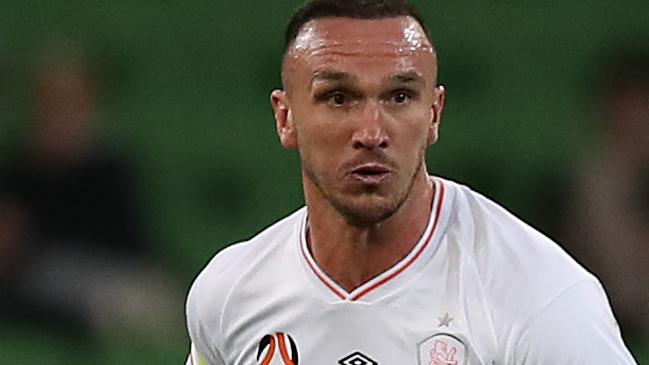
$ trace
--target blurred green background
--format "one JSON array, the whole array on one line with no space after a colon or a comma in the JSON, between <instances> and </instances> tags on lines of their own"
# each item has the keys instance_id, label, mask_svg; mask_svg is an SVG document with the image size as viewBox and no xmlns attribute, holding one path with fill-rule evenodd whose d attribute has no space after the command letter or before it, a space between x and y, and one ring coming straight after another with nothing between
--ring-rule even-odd
<instances>
[{"instance_id":1,"label":"blurred green background","mask_svg":"<svg viewBox=\"0 0 649 365\"><path fill-rule=\"evenodd\" d=\"M0 158L20 152L25 121L29 119L33 61L37 53L57 39L73 39L88 49L100 70L101 88L99 122L103 133L134 159L137 168L139 196L155 246L157 258L173 270L185 288L208 259L224 245L246 238L302 205L297 153L282 150L277 141L267 95L280 85L279 70L284 26L299 1L274 0L168 2L164 1L63 1L5 0L0 3ZM495 199L523 218L542 228L548 219L538 205L543 203L543 185L565 172L578 155L589 147L594 136L593 120L597 110L595 77L608 50L649 37L649 8L646 0L514 1L419 1L412 1L424 15L440 56L440 81L447 86L447 100L439 143L427 153L431 172L467 183ZM184 361L188 342L176 339L161 350L139 345L138 339L119 338L89 347L62 334L16 324L0 328L0 363L32 363L65 364L85 362L131 364L178 364ZM642 339L631 339L640 363L649 361Z\"/></svg>"}]
</instances>

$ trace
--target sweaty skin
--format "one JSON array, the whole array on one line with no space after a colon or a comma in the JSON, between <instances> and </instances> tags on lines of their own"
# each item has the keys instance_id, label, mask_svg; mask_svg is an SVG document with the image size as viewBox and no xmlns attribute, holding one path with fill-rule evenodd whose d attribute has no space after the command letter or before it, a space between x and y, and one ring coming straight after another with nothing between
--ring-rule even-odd
<instances>
[{"instance_id":1,"label":"sweaty skin","mask_svg":"<svg viewBox=\"0 0 649 365\"><path fill-rule=\"evenodd\" d=\"M377 47L374 52L377 53L405 55L420 52L435 54L434 49L430 42L418 23L410 18L400 18L405 19L402 23L403 27L401 36L397 39L385 39L385 42L371 45L367 43L370 39L366 38L368 36L355 32L350 34L344 39L327 39L322 37L329 35L322 32L325 31L322 26L316 26L316 21L309 22L303 26L296 39L288 50L286 57L296 59L308 53L313 55L325 53L330 49L334 51L348 51L352 54L362 54L364 46L370 45L370 46ZM336 19L326 19L325 21L338 20Z\"/></svg>"},{"instance_id":2,"label":"sweaty skin","mask_svg":"<svg viewBox=\"0 0 649 365\"><path fill-rule=\"evenodd\" d=\"M313 256L320 268L343 288L350 291L393 266L410 252L425 229L429 216L433 190L424 161L426 148L437 141L439 123L444 100L443 87L436 87L437 61L434 49L420 25L412 18L406 16L375 20L365 20L345 18L322 18L305 24L285 56L283 67L284 90L275 90L271 96L280 141L285 148L297 148L301 158L303 184L309 219L308 242Z\"/></svg>"}]
</instances>

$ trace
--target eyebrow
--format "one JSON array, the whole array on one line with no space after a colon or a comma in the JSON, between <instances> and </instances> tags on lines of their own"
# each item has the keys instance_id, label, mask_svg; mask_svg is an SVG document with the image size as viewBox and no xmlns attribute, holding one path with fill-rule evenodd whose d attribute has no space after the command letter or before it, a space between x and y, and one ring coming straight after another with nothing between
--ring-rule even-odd
<instances>
[{"instance_id":1,"label":"eyebrow","mask_svg":"<svg viewBox=\"0 0 649 365\"><path fill-rule=\"evenodd\" d=\"M397 73L387 76L385 79L390 82L409 83L420 83L425 85L425 79L421 73L417 71L413 70L402 73Z\"/></svg>"},{"instance_id":2,"label":"eyebrow","mask_svg":"<svg viewBox=\"0 0 649 365\"><path fill-rule=\"evenodd\" d=\"M310 88L312 88L314 83L321 81L327 81L350 82L357 81L358 77L352 75L346 72L331 70L323 70L315 73L310 82ZM392 83L408 83L421 84L425 85L425 79L421 73L414 70L401 73L395 73L384 77L384 81Z\"/></svg>"},{"instance_id":3,"label":"eyebrow","mask_svg":"<svg viewBox=\"0 0 649 365\"><path fill-rule=\"evenodd\" d=\"M320 81L333 81L348 82L357 80L358 78L348 73L340 71L328 70L322 70L324 71L319 71L315 73L311 80L310 84L310 88L312 88L314 83Z\"/></svg>"}]
</instances>

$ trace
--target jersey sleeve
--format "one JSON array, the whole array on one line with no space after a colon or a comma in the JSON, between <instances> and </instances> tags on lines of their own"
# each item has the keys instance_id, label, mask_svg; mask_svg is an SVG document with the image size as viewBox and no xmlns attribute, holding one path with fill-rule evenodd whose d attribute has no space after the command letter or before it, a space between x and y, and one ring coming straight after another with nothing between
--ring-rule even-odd
<instances>
[{"instance_id":1,"label":"jersey sleeve","mask_svg":"<svg viewBox=\"0 0 649 365\"><path fill-rule=\"evenodd\" d=\"M210 300L212 288L205 286L205 276L199 276L190 290L187 300L186 307L187 328L191 343L190 353L186 364L193 365L226 365L221 355L219 334L220 303L217 301Z\"/></svg>"},{"instance_id":2,"label":"jersey sleeve","mask_svg":"<svg viewBox=\"0 0 649 365\"><path fill-rule=\"evenodd\" d=\"M224 249L214 256L197 277L191 287L186 302L186 311L187 327L192 346L191 353L195 354L195 358L189 357L190 365L225 365L227 357L223 344L225 336L222 332L222 322L228 295L232 289L232 283L238 279L238 273L235 269L241 267L241 261L245 261L245 249L248 245L236 244ZM204 363L198 363L201 358Z\"/></svg>"},{"instance_id":3,"label":"jersey sleeve","mask_svg":"<svg viewBox=\"0 0 649 365\"><path fill-rule=\"evenodd\" d=\"M206 357L200 354L193 343L191 345L190 352L186 361L186 365L225 365L225 363L218 357L213 360L210 364L206 359Z\"/></svg>"},{"instance_id":4,"label":"jersey sleeve","mask_svg":"<svg viewBox=\"0 0 649 365\"><path fill-rule=\"evenodd\" d=\"M573 285L553 300L548 305L529 321L523 329L515 347L513 363L519 365L540 365L547 364L558 365L596 364L636 365L635 361L623 342L619 328L610 308L606 295L598 282L591 280L584 280Z\"/></svg>"}]
</instances>

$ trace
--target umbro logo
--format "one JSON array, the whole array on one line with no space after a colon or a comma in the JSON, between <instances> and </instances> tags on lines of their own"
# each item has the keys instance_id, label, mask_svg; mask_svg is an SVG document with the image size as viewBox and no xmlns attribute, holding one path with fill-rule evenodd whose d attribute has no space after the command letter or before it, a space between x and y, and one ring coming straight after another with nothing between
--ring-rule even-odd
<instances>
[{"instance_id":1,"label":"umbro logo","mask_svg":"<svg viewBox=\"0 0 649 365\"><path fill-rule=\"evenodd\" d=\"M366 355L358 351L357 351L339 360L337 364L344 365L378 365L378 362L370 358Z\"/></svg>"}]
</instances>

